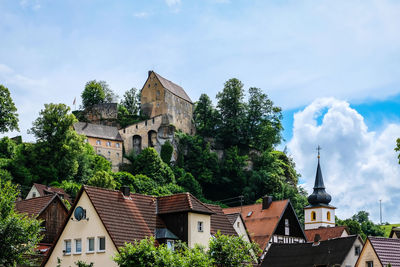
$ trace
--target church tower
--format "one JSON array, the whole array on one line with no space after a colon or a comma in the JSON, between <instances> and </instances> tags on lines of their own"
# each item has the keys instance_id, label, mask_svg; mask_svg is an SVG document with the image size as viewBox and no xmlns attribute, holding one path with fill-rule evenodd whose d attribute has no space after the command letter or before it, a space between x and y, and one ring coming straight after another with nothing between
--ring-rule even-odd
<instances>
[{"instance_id":1,"label":"church tower","mask_svg":"<svg viewBox=\"0 0 400 267\"><path fill-rule=\"evenodd\" d=\"M308 198L309 205L304 208L305 218L305 230L316 229L322 227L335 227L335 207L330 205L331 197L325 190L320 164L320 148L318 145L318 162L316 175L315 182L312 194Z\"/></svg>"}]
</instances>

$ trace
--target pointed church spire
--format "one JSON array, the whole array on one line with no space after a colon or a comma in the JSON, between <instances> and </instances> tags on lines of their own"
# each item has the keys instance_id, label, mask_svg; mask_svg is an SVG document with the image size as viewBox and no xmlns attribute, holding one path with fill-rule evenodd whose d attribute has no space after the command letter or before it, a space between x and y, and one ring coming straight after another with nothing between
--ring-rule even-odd
<instances>
[{"instance_id":1,"label":"pointed church spire","mask_svg":"<svg viewBox=\"0 0 400 267\"><path fill-rule=\"evenodd\" d=\"M321 148L319 145L317 149L318 151L318 162L316 175L313 193L308 197L308 202L312 205L314 206L319 205L329 205L330 201L331 201L331 197L325 190L325 188L323 180L322 173L320 165L320 152Z\"/></svg>"}]
</instances>

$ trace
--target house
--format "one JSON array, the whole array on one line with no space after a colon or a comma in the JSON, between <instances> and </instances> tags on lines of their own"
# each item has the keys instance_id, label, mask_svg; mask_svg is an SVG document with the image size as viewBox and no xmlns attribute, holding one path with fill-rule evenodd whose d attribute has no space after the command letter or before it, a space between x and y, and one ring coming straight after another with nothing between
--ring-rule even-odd
<instances>
[{"instance_id":1,"label":"house","mask_svg":"<svg viewBox=\"0 0 400 267\"><path fill-rule=\"evenodd\" d=\"M306 235L308 241L314 241L317 234L319 236L319 240L322 241L332 239L334 238L345 237L349 236L350 234L347 227L345 226L336 226L334 227L321 227L316 229L312 229L306 230L304 231Z\"/></svg>"},{"instance_id":2,"label":"house","mask_svg":"<svg viewBox=\"0 0 400 267\"><path fill-rule=\"evenodd\" d=\"M62 262L61 266L73 266L74 262L81 260L88 263L93 262L95 266L118 266L111 258L118 252L118 248L124 246L125 242L131 243L153 235L158 243L163 243L172 248L176 240L182 240L192 247L196 244L207 246L212 235L219 231L224 234L236 234L220 207L204 204L189 193L184 193L160 197L137 194L131 194L128 187L122 187L120 191L87 186L83 186L80 191L54 244L48 256L41 266L56 266L58 257Z\"/></svg>"},{"instance_id":3,"label":"house","mask_svg":"<svg viewBox=\"0 0 400 267\"><path fill-rule=\"evenodd\" d=\"M60 198L68 200L71 204L71 199L69 195L62 188L50 187L42 184L34 183L27 195L26 198L27 199L44 196L53 195L57 193Z\"/></svg>"},{"instance_id":4,"label":"house","mask_svg":"<svg viewBox=\"0 0 400 267\"><path fill-rule=\"evenodd\" d=\"M76 132L79 134L86 136L86 141L95 149L95 153L102 156L112 163L112 171L119 171L119 166L123 160L123 151L122 153L123 140L119 132L117 127L89 123L83 122L78 122L73 125Z\"/></svg>"},{"instance_id":5,"label":"house","mask_svg":"<svg viewBox=\"0 0 400 267\"><path fill-rule=\"evenodd\" d=\"M330 239L323 241L312 242L293 244L282 244L276 243L272 244L265 257L261 265L263 267L310 267L314 266L323 267L353 267L356 262L360 252L359 249L363 244L361 238L356 235L346 237Z\"/></svg>"},{"instance_id":6,"label":"house","mask_svg":"<svg viewBox=\"0 0 400 267\"><path fill-rule=\"evenodd\" d=\"M388 267L390 263L391 267L400 267L400 239L379 237L368 237L363 248L355 266L358 267Z\"/></svg>"},{"instance_id":7,"label":"house","mask_svg":"<svg viewBox=\"0 0 400 267\"><path fill-rule=\"evenodd\" d=\"M147 79L141 91L141 110L149 119L134 124L119 130L124 142L124 147L127 154L133 151L137 154L143 149L147 147L154 147L159 153L162 145L168 140L173 144L174 130L180 130L185 133L193 134L195 130L193 122L193 103L190 98L182 87L166 79L154 71L149 71Z\"/></svg>"},{"instance_id":8,"label":"house","mask_svg":"<svg viewBox=\"0 0 400 267\"><path fill-rule=\"evenodd\" d=\"M34 216L43 221L41 230L43 235L41 242L38 247L38 250L43 253L46 253L55 239L59 230L60 230L66 218L68 213L68 209L65 205L63 201L56 192L54 193L43 196L40 196L28 199L22 200L16 202L15 208L17 212L26 214L29 216Z\"/></svg>"},{"instance_id":9,"label":"house","mask_svg":"<svg viewBox=\"0 0 400 267\"><path fill-rule=\"evenodd\" d=\"M390 238L400 239L400 227L392 227L391 231L389 235L389 239Z\"/></svg>"},{"instance_id":10,"label":"house","mask_svg":"<svg viewBox=\"0 0 400 267\"><path fill-rule=\"evenodd\" d=\"M226 214L227 217L229 221L235 230L238 236L241 236L245 241L250 242L251 242L251 238L250 237L245 223L244 222L243 218L240 213L234 213L230 214Z\"/></svg>"},{"instance_id":11,"label":"house","mask_svg":"<svg viewBox=\"0 0 400 267\"><path fill-rule=\"evenodd\" d=\"M223 209L224 213L230 216L229 214L235 214L239 213L243 219L252 241L258 244L263 251L261 258L262 259L271 244L276 243L302 243L306 242L306 237L293 208L289 200L273 201L271 196L264 196L262 203L228 208Z\"/></svg>"}]
</instances>

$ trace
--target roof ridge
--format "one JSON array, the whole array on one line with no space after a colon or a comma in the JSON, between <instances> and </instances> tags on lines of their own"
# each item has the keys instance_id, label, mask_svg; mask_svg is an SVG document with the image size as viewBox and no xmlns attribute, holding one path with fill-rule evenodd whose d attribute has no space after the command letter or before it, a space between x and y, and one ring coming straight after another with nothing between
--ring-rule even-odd
<instances>
[{"instance_id":1,"label":"roof ridge","mask_svg":"<svg viewBox=\"0 0 400 267\"><path fill-rule=\"evenodd\" d=\"M238 206L223 208L224 209L229 209L234 208L247 207L255 205L262 205L262 203L255 203L251 204L248 204L240 206ZM273 200L271 204L275 202L280 202L289 201L289 199L284 199L282 200Z\"/></svg>"},{"instance_id":2,"label":"roof ridge","mask_svg":"<svg viewBox=\"0 0 400 267\"><path fill-rule=\"evenodd\" d=\"M54 194L50 194L42 196L34 197L33 198L25 199L17 200L15 203L23 201L30 201L44 198L53 197L57 194L58 195L57 191L56 193L55 191Z\"/></svg>"}]
</instances>

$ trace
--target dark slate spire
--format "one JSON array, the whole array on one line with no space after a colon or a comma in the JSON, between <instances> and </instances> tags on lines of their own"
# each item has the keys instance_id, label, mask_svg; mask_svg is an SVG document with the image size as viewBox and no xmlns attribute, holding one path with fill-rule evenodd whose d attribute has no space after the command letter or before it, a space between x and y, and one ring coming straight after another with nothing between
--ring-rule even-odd
<instances>
[{"instance_id":1,"label":"dark slate spire","mask_svg":"<svg viewBox=\"0 0 400 267\"><path fill-rule=\"evenodd\" d=\"M318 162L316 175L313 193L308 197L308 201L312 206L323 205L329 205L330 201L331 201L331 197L325 190L325 188L323 180L322 173L320 165L320 151L321 149L319 145L317 149L318 151Z\"/></svg>"}]
</instances>

